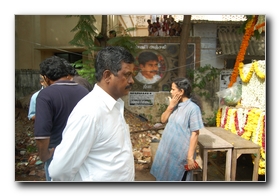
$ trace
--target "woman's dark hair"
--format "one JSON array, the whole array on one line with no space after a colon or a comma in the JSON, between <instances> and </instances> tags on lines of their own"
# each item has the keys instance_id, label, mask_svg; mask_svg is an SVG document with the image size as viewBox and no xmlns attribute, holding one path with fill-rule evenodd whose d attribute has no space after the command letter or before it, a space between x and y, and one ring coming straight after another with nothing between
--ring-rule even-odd
<instances>
[{"instance_id":1,"label":"woman's dark hair","mask_svg":"<svg viewBox=\"0 0 280 196\"><path fill-rule=\"evenodd\" d=\"M40 63L40 74L43 76L45 76L51 80L55 81L59 79L68 75L67 65L68 63L66 60L57 56L53 56L44 60L44 61Z\"/></svg>"},{"instance_id":2,"label":"woman's dark hair","mask_svg":"<svg viewBox=\"0 0 280 196\"><path fill-rule=\"evenodd\" d=\"M202 106L200 98L192 92L192 85L190 81L188 80L190 79L184 78L174 78L172 82L176 85L178 89L183 90L184 90L184 94L187 98L191 99L191 101L198 105L201 111L202 111Z\"/></svg>"},{"instance_id":3,"label":"woman's dark hair","mask_svg":"<svg viewBox=\"0 0 280 196\"><path fill-rule=\"evenodd\" d=\"M122 62L127 63L134 63L135 60L132 54L124 48L119 46L110 46L104 48L98 52L95 62L95 73L96 81L100 82L104 71L107 70L111 71L114 75L118 75L117 74L122 68Z\"/></svg>"}]
</instances>

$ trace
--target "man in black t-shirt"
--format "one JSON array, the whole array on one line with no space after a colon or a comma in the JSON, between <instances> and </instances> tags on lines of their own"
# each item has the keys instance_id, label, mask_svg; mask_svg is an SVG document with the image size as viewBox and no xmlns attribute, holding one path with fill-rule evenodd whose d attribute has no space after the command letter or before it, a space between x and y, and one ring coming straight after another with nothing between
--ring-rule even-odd
<instances>
[{"instance_id":1,"label":"man in black t-shirt","mask_svg":"<svg viewBox=\"0 0 280 196\"><path fill-rule=\"evenodd\" d=\"M68 74L67 67L67 62L63 59L56 56L53 56L43 61L40 65L40 73L43 77L45 81L48 86L40 91L37 97L36 102L36 118L34 128L34 134L37 146L40 159L45 163L46 180L49 181L51 180L48 173L48 167L52 159L53 153L56 146L61 143L62 137L62 133L67 121L68 117L76 105L85 95L89 93L87 89L81 86L67 78Z\"/></svg>"}]
</instances>

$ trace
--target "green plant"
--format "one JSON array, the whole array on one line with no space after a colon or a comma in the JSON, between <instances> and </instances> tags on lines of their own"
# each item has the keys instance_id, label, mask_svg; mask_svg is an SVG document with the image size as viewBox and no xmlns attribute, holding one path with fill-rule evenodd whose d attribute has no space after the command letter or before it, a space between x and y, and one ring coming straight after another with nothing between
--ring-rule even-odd
<instances>
[{"instance_id":1,"label":"green plant","mask_svg":"<svg viewBox=\"0 0 280 196\"><path fill-rule=\"evenodd\" d=\"M83 62L84 61L80 60L78 61L77 61L73 64L77 70L78 74L89 81L92 84L96 83L95 82L95 68L94 70L93 65L89 65L93 62L89 61L87 61L87 60Z\"/></svg>"},{"instance_id":2,"label":"green plant","mask_svg":"<svg viewBox=\"0 0 280 196\"><path fill-rule=\"evenodd\" d=\"M192 88L195 90L193 91L199 95L199 96L204 97L207 99L211 98L211 97L213 93L210 92L211 87L212 87L215 80L216 79L220 76L220 70L211 66L211 65L208 64L203 67L199 67L198 69L192 70L188 70L187 73L187 77L191 79L193 81L192 84Z\"/></svg>"},{"instance_id":3,"label":"green plant","mask_svg":"<svg viewBox=\"0 0 280 196\"><path fill-rule=\"evenodd\" d=\"M78 71L79 75L86 79L91 83L94 84L95 82L94 56L94 52L103 48L96 44L96 40L104 40L107 41L107 45L117 46L121 46L129 50L134 56L137 52L137 43L131 39L127 32L135 30L135 28L129 28L125 30L125 34L121 36L112 38L108 40L106 40L106 35L100 34L102 33L97 33L97 29L93 24L97 21L93 15L77 15L73 17L79 17L78 23L70 32L76 32L73 39L69 43L73 45L86 48L83 54L83 59L76 62L74 64ZM72 17L71 15L66 17Z\"/></svg>"},{"instance_id":4,"label":"green plant","mask_svg":"<svg viewBox=\"0 0 280 196\"><path fill-rule=\"evenodd\" d=\"M240 33L245 34L245 30L246 30L245 28L247 23L252 19L254 15L245 15L246 19L241 26L238 31ZM257 40L260 39L261 35L261 31L260 33L258 29L255 29L253 34L252 37L255 37ZM259 20L263 22L265 22L265 15L256 15L254 16L258 18L258 20Z\"/></svg>"},{"instance_id":5,"label":"green plant","mask_svg":"<svg viewBox=\"0 0 280 196\"><path fill-rule=\"evenodd\" d=\"M107 41L107 44L113 46L121 46L125 48L129 51L135 56L137 53L138 52L137 41L132 40L130 36L128 35L125 35L121 36L112 38Z\"/></svg>"},{"instance_id":6,"label":"green plant","mask_svg":"<svg viewBox=\"0 0 280 196\"><path fill-rule=\"evenodd\" d=\"M28 145L26 148L26 149L28 153L32 153L37 152L37 147L33 145Z\"/></svg>"},{"instance_id":7,"label":"green plant","mask_svg":"<svg viewBox=\"0 0 280 196\"><path fill-rule=\"evenodd\" d=\"M161 114L165 111L168 106L167 104L161 104L157 103L157 104L159 107L158 108L157 117L160 116L161 116Z\"/></svg>"},{"instance_id":8,"label":"green plant","mask_svg":"<svg viewBox=\"0 0 280 196\"><path fill-rule=\"evenodd\" d=\"M73 39L68 43L75 46L84 47L85 51L84 50L82 54L83 58L82 59L77 61L73 64L77 70L78 74L82 77L86 79L92 84L96 81L95 80L94 73L95 75L94 63L93 58L94 60L94 51L97 51L101 49L100 47L96 46L95 41L95 36L97 36L97 28L93 25L96 21L95 17L92 15L77 15L73 17L79 17L79 19L77 25L70 31L72 32L76 32ZM65 16L68 17L72 17L70 14L69 16Z\"/></svg>"},{"instance_id":9,"label":"green plant","mask_svg":"<svg viewBox=\"0 0 280 196\"><path fill-rule=\"evenodd\" d=\"M216 101L216 89L214 88L218 78L220 77L220 73L221 71L219 69L215 68L208 64L195 70L190 70L187 72L187 76L192 82L192 84L193 92L198 95L202 98L204 97L212 106L213 107L215 106L214 102ZM216 124L216 112L214 112L214 113L211 117L205 118L207 126L215 126ZM205 116L205 112L202 111L202 116Z\"/></svg>"}]
</instances>

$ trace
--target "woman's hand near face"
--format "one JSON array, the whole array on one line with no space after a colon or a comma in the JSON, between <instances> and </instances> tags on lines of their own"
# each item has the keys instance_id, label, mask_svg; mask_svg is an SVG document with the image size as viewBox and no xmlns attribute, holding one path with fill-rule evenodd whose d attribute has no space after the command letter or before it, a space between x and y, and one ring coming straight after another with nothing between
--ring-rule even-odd
<instances>
[{"instance_id":1,"label":"woman's hand near face","mask_svg":"<svg viewBox=\"0 0 280 196\"><path fill-rule=\"evenodd\" d=\"M182 96L178 94L177 94L173 96L170 100L169 106L173 108L177 105L180 100L181 100Z\"/></svg>"},{"instance_id":2,"label":"woman's hand near face","mask_svg":"<svg viewBox=\"0 0 280 196\"><path fill-rule=\"evenodd\" d=\"M171 97L167 97L169 98L169 104L165 111L161 116L161 121L162 123L166 123L175 106L176 106L181 99L182 96L178 94L174 95L171 99Z\"/></svg>"}]
</instances>

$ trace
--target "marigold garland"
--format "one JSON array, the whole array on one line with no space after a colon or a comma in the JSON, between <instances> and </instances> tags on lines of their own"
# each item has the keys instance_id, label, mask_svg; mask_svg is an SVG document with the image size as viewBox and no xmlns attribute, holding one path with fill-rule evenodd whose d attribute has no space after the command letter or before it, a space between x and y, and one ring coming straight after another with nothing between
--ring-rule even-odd
<instances>
[{"instance_id":1,"label":"marigold garland","mask_svg":"<svg viewBox=\"0 0 280 196\"><path fill-rule=\"evenodd\" d=\"M254 32L254 28L258 18L257 16L253 16L247 23L245 29L245 33L242 40L239 52L238 53L234 67L230 80L228 87L230 87L236 82L238 75L239 67L239 63L242 62L243 62L246 50L249 44L249 41L251 37Z\"/></svg>"},{"instance_id":2,"label":"marigold garland","mask_svg":"<svg viewBox=\"0 0 280 196\"><path fill-rule=\"evenodd\" d=\"M257 29L261 28L265 26L265 22L262 23L255 26L255 30L259 30Z\"/></svg>"},{"instance_id":3,"label":"marigold garland","mask_svg":"<svg viewBox=\"0 0 280 196\"><path fill-rule=\"evenodd\" d=\"M231 121L232 117L232 114L233 110L229 108L228 107L226 118L225 117L226 121L224 127L224 129L229 130L230 130L230 128L232 120Z\"/></svg>"},{"instance_id":4,"label":"marigold garland","mask_svg":"<svg viewBox=\"0 0 280 196\"><path fill-rule=\"evenodd\" d=\"M237 132L235 120L236 115L237 111L236 113L237 110L234 108L233 107L231 112L232 114L230 120L229 128L232 133L237 134Z\"/></svg>"},{"instance_id":5,"label":"marigold garland","mask_svg":"<svg viewBox=\"0 0 280 196\"><path fill-rule=\"evenodd\" d=\"M253 73L255 72L255 73L259 78L263 80L264 78L265 80L265 72L264 74L261 70L260 72L259 66L259 62L258 61L254 61L251 65L250 69L246 76L244 74L244 66L243 62L240 62L239 65L239 69L240 77L242 81L242 82L247 83L249 82L252 77Z\"/></svg>"},{"instance_id":6,"label":"marigold garland","mask_svg":"<svg viewBox=\"0 0 280 196\"><path fill-rule=\"evenodd\" d=\"M225 128L225 125L227 121L227 120L226 116L227 118L229 108L225 106L224 106L222 111L221 124L220 126L223 128Z\"/></svg>"},{"instance_id":7,"label":"marigold garland","mask_svg":"<svg viewBox=\"0 0 280 196\"><path fill-rule=\"evenodd\" d=\"M247 122L248 114L248 109L239 108L238 110L237 108L236 117L236 122L237 126L236 124L237 135L239 135L239 136L243 135L244 131L244 127Z\"/></svg>"},{"instance_id":8,"label":"marigold garland","mask_svg":"<svg viewBox=\"0 0 280 196\"><path fill-rule=\"evenodd\" d=\"M241 80L245 83L248 83L250 80L253 74L254 70L254 66L252 64L249 71L247 75L245 76L244 77L243 67L244 69L244 64L241 62L240 61L239 67L239 71Z\"/></svg>"},{"instance_id":9,"label":"marigold garland","mask_svg":"<svg viewBox=\"0 0 280 196\"><path fill-rule=\"evenodd\" d=\"M221 120L222 108L219 108L217 112L216 119L216 126L219 127L220 127L221 123Z\"/></svg>"},{"instance_id":10,"label":"marigold garland","mask_svg":"<svg viewBox=\"0 0 280 196\"><path fill-rule=\"evenodd\" d=\"M258 63L256 60L255 63L254 61L252 65L254 68L254 70L257 76L261 79L265 79L265 73L261 72L259 68Z\"/></svg>"},{"instance_id":11,"label":"marigold garland","mask_svg":"<svg viewBox=\"0 0 280 196\"><path fill-rule=\"evenodd\" d=\"M221 122L221 127L223 121L224 123L223 128L232 132L247 140L251 140L253 142L257 144L261 147L260 152L260 158L258 174L263 176L265 173L265 129L265 111L258 108L254 108L250 109L246 108L231 108L227 106L223 106L218 110L217 115L217 122ZM252 155L252 160L254 164L255 155Z\"/></svg>"},{"instance_id":12,"label":"marigold garland","mask_svg":"<svg viewBox=\"0 0 280 196\"><path fill-rule=\"evenodd\" d=\"M254 143L260 145L258 146L262 146L262 144L260 140L262 138L263 124L264 113L259 109L256 109L254 115L254 121L256 124L256 126L252 134L251 142L252 141Z\"/></svg>"},{"instance_id":13,"label":"marigold garland","mask_svg":"<svg viewBox=\"0 0 280 196\"><path fill-rule=\"evenodd\" d=\"M252 135L252 132L256 130L257 125L258 121L258 118L255 117L257 108L254 108L252 109L248 112L248 117L247 124L244 126L245 134L244 134L240 137L246 138L244 139L250 140Z\"/></svg>"},{"instance_id":14,"label":"marigold garland","mask_svg":"<svg viewBox=\"0 0 280 196\"><path fill-rule=\"evenodd\" d=\"M264 150L265 153L266 142L265 144L266 130L266 123L265 122L266 116L264 116L263 121L263 125L262 140L262 147Z\"/></svg>"}]
</instances>

